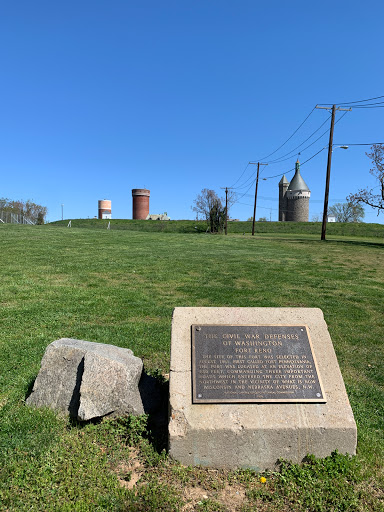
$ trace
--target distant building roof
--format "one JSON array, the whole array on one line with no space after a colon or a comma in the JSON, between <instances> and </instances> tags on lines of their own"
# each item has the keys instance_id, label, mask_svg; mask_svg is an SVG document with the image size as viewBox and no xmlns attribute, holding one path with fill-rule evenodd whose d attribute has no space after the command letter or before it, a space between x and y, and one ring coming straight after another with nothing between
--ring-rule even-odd
<instances>
[{"instance_id":1,"label":"distant building roof","mask_svg":"<svg viewBox=\"0 0 384 512\"><path fill-rule=\"evenodd\" d=\"M300 173L300 165L299 160L297 160L296 165L296 171L294 176L289 185L288 190L294 191L296 190L309 191L309 189L305 182Z\"/></svg>"},{"instance_id":2,"label":"distant building roof","mask_svg":"<svg viewBox=\"0 0 384 512\"><path fill-rule=\"evenodd\" d=\"M279 185L284 184L289 184L289 182L286 177L285 174L284 174L279 183Z\"/></svg>"},{"instance_id":3,"label":"distant building roof","mask_svg":"<svg viewBox=\"0 0 384 512\"><path fill-rule=\"evenodd\" d=\"M170 217L168 217L167 213L162 213L164 214L148 214L146 218L146 220L170 220Z\"/></svg>"}]
</instances>

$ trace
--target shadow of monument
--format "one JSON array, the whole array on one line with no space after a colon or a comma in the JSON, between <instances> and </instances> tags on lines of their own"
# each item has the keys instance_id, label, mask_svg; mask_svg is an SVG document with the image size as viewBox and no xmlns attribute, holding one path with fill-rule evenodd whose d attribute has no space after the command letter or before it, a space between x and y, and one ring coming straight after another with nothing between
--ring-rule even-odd
<instances>
[{"instance_id":1,"label":"shadow of monument","mask_svg":"<svg viewBox=\"0 0 384 512\"><path fill-rule=\"evenodd\" d=\"M139 389L144 409L145 414L148 414L148 429L150 433L149 440L158 453L167 448L168 440L168 408L169 386L169 382L160 379L147 374L144 371L139 383Z\"/></svg>"}]
</instances>

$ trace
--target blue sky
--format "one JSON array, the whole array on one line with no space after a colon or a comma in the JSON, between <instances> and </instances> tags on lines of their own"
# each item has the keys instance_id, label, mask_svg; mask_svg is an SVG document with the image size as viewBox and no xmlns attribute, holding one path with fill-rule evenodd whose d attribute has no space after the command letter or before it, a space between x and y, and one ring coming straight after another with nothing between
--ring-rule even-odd
<instances>
[{"instance_id":1,"label":"blue sky","mask_svg":"<svg viewBox=\"0 0 384 512\"><path fill-rule=\"evenodd\" d=\"M382 24L384 5L382 1L361 1L237 0L152 1L140 0L69 0L64 1L22 0L0 4L1 117L0 122L0 197L33 200L48 207L48 220L60 219L63 203L65 219L96 216L98 199L111 199L113 218L132 218L131 189L145 187L151 190L150 213L168 212L172 219L194 218L192 203L203 187L222 193L220 187L246 185L236 191L242 196L233 207L230 216L244 220L252 215L254 187L251 179L257 168L247 162L261 160L285 142L318 103L345 103L384 95L383 46ZM282 160L264 167L260 178L278 175L293 168L299 152L324 133L326 134L298 156L303 163L328 144L329 112L315 109L301 129L277 152L265 160ZM344 202L347 195L361 187L377 185L369 173L370 163L364 146L354 146L347 150L336 149L333 154L329 204ZM334 144L384 142L382 107L337 114ZM302 174L311 191L310 217L321 214L324 194L327 153L326 149L301 167ZM257 218L264 216L276 221L279 176L259 183ZM366 222L384 222L384 218L367 207ZM316 129L316 134L295 151Z\"/></svg>"}]
</instances>

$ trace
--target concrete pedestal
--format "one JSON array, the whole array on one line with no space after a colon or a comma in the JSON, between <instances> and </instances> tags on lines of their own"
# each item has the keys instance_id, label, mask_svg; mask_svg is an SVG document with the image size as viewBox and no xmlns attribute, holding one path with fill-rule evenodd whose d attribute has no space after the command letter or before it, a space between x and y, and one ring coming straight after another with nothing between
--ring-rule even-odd
<instances>
[{"instance_id":1,"label":"concrete pedestal","mask_svg":"<svg viewBox=\"0 0 384 512\"><path fill-rule=\"evenodd\" d=\"M336 449L341 453L355 454L357 439L356 426L330 336L321 309L311 308L175 308L172 323L170 390L169 447L171 456L186 465L200 465L221 468L249 468L259 471L274 468L279 458L283 458L298 463L309 453L321 458L329 455ZM327 403L242 403L192 404L191 329L192 324L253 325L307 325L319 373L327 399Z\"/></svg>"}]
</instances>

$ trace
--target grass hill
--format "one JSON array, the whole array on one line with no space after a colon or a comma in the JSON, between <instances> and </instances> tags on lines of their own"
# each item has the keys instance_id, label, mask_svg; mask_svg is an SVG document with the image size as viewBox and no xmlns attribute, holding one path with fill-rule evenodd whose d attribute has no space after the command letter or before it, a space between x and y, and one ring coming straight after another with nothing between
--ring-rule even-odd
<instances>
[{"instance_id":1,"label":"grass hill","mask_svg":"<svg viewBox=\"0 0 384 512\"><path fill-rule=\"evenodd\" d=\"M109 222L111 230L123 230L147 232L182 233L205 233L207 229L207 223L203 221L185 220L155 221L120 219L105 220L93 219L73 219L71 222L72 227L98 229L107 229ZM321 223L317 222L255 222L255 233L282 234L321 235ZM327 226L327 235L332 236L365 237L371 237L384 238L384 224L362 223L329 223ZM228 222L228 234L250 234L252 231L252 222L248 221ZM69 220L51 222L48 226L56 227L68 225Z\"/></svg>"}]
</instances>

